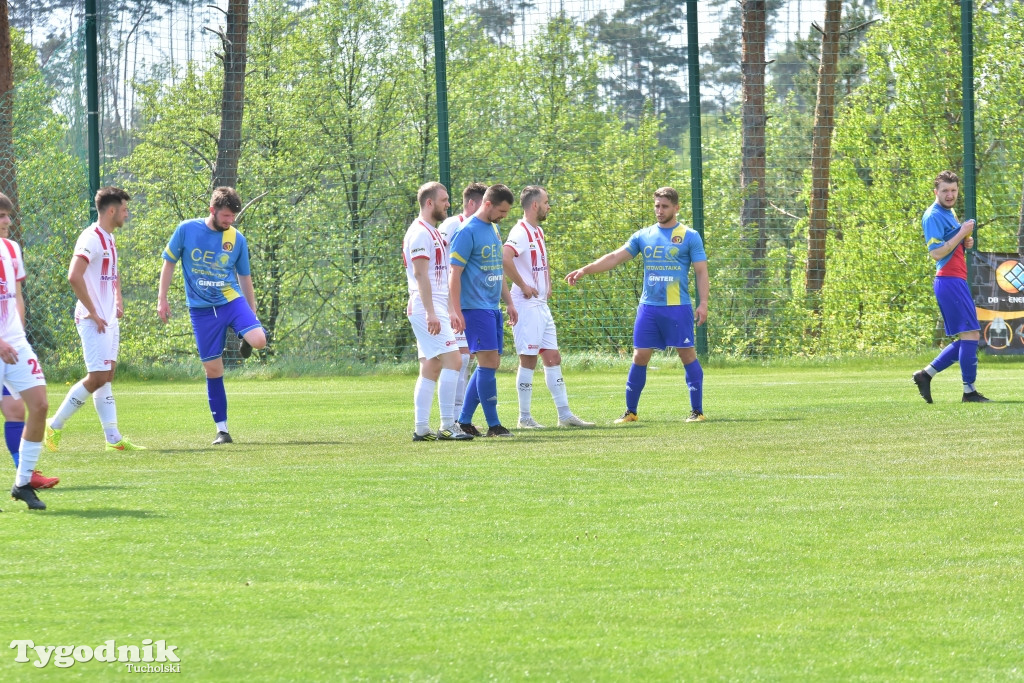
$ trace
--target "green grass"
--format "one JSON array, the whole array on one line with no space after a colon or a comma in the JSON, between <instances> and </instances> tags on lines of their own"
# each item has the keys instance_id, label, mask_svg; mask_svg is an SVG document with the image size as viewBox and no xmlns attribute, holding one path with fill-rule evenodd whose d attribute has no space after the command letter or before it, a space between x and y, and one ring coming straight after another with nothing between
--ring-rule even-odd
<instances>
[{"instance_id":1,"label":"green grass","mask_svg":"<svg viewBox=\"0 0 1024 683\"><path fill-rule=\"evenodd\" d=\"M520 433L514 440L411 444L411 376L297 380L227 379L234 445L216 449L201 381L123 382L115 387L123 432L152 451L106 455L93 409L87 405L67 427L60 454L43 454L39 468L63 481L42 495L50 510L31 513L14 500L2 503L0 681L69 676L104 681L126 673L123 665L89 662L65 670L14 663L13 639L56 645L138 644L145 637L178 646L182 677L205 680L553 679L648 680L759 679L964 680L1024 678L1024 475L1019 436L1024 366L985 361L978 387L999 403L963 406L955 367L934 381L935 405L924 404L909 379L913 363L710 368L706 375L706 424L683 424L688 396L678 361L658 360L650 373L637 426L608 425L622 411L624 371L575 372L566 377L574 410L603 425L589 431ZM515 424L514 375L499 374L505 424ZM544 424L556 422L550 396L538 381L534 415ZM67 387L53 385L50 399L55 406Z\"/></svg>"}]
</instances>

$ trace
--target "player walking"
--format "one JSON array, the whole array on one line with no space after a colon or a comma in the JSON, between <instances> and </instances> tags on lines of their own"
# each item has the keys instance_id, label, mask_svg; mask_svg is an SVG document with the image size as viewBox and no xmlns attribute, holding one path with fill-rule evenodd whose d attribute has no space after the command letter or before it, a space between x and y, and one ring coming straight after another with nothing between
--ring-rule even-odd
<instances>
[{"instance_id":1,"label":"player walking","mask_svg":"<svg viewBox=\"0 0 1024 683\"><path fill-rule=\"evenodd\" d=\"M163 253L164 262L160 278L158 296L158 314L165 324L171 314L167 296L176 263L181 260L187 301L198 352L206 374L209 404L217 432L213 445L232 443L227 423L227 399L223 381L224 367L222 358L229 326L243 339L241 355L246 358L253 350L265 348L267 341L265 332L255 314L256 302L250 271L249 255L246 238L232 225L241 209L241 201L236 191L229 187L218 187L213 192L208 216L182 222L176 229Z\"/></svg>"},{"instance_id":2,"label":"player walking","mask_svg":"<svg viewBox=\"0 0 1024 683\"><path fill-rule=\"evenodd\" d=\"M545 380L557 409L559 427L593 427L594 423L584 421L571 412L560 364L556 330L548 303L551 292L551 278L544 232L540 226L550 212L549 196L543 187L529 186L521 191L520 201L524 216L509 233L503 248L504 273L513 283L510 293L519 317L513 328L514 341L520 362L517 377L519 408L518 428L531 429L544 428L531 415L533 377L539 354L543 361Z\"/></svg>"},{"instance_id":3,"label":"player walking","mask_svg":"<svg viewBox=\"0 0 1024 683\"><path fill-rule=\"evenodd\" d=\"M47 449L54 452L58 450L64 426L68 419L83 406L90 394L104 433L107 451L124 451L147 450L123 437L118 428L116 405L111 389L118 358L120 337L119 322L124 313L119 274L118 256L113 233L124 225L128 217L128 193L117 187L104 187L95 194L98 221L86 228L78 237L68 270L68 280L78 300L75 310L75 323L81 340L87 375L70 389L53 417L47 420L44 443Z\"/></svg>"},{"instance_id":4,"label":"player walking","mask_svg":"<svg viewBox=\"0 0 1024 683\"><path fill-rule=\"evenodd\" d=\"M410 296L407 311L417 342L420 370L414 393L414 413L415 429L412 441L453 440L468 440L474 437L464 433L455 422L454 406L461 355L449 320L448 307L449 254L447 245L435 226L448 214L449 198L446 188L439 182L430 182L421 186L418 191L419 215L408 228L403 241L403 261L406 271ZM430 430L429 421L435 386L437 390L442 427L436 434Z\"/></svg>"},{"instance_id":5,"label":"player walking","mask_svg":"<svg viewBox=\"0 0 1024 683\"><path fill-rule=\"evenodd\" d=\"M608 271L640 254L644 257L644 284L633 332L634 354L626 385L626 411L615 423L635 422L641 393L646 383L646 370L654 348L675 347L683 363L690 395L691 411L685 422L705 421L702 406L703 373L694 348L694 321L698 326L706 321L708 313L709 282L705 251L699 234L680 223L676 218L679 210L678 192L670 187L662 187L654 193L654 207L657 223L634 233L624 246L567 275L565 279L572 287L584 275ZM688 272L692 263L700 302L695 311L689 297Z\"/></svg>"},{"instance_id":6,"label":"player walking","mask_svg":"<svg viewBox=\"0 0 1024 683\"><path fill-rule=\"evenodd\" d=\"M974 302L967 284L966 249L973 247L974 218L960 224L952 210L957 200L959 178L951 171L942 171L934 181L935 202L924 212L922 223L928 254L937 262L933 290L942 315L947 336L959 335L959 339L944 348L930 364L913 375L913 380L926 403L932 403L930 384L932 377L956 362L960 363L963 386L962 402L990 402L975 389L978 362L977 353L980 336L980 326Z\"/></svg>"}]
</instances>

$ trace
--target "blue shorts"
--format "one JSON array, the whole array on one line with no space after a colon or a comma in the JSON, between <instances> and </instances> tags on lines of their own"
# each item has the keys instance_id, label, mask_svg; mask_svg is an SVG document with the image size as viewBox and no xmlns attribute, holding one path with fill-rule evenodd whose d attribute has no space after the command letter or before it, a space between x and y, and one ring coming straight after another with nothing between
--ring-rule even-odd
<instances>
[{"instance_id":1,"label":"blue shorts","mask_svg":"<svg viewBox=\"0 0 1024 683\"><path fill-rule=\"evenodd\" d=\"M12 395L6 386L4 385L2 388L2 396L10 396Z\"/></svg>"},{"instance_id":2,"label":"blue shorts","mask_svg":"<svg viewBox=\"0 0 1024 683\"><path fill-rule=\"evenodd\" d=\"M499 356L503 351L503 316L501 310L487 309L464 309L462 313L466 323L465 334L470 352L498 350Z\"/></svg>"},{"instance_id":3,"label":"blue shorts","mask_svg":"<svg viewBox=\"0 0 1024 683\"><path fill-rule=\"evenodd\" d=\"M663 349L667 347L684 348L694 347L694 320L692 307L687 305L665 306L655 306L639 304L633 334L633 348L642 348Z\"/></svg>"},{"instance_id":4,"label":"blue shorts","mask_svg":"<svg viewBox=\"0 0 1024 683\"><path fill-rule=\"evenodd\" d=\"M956 277L939 276L935 278L933 288L936 299L943 317L946 335L951 336L964 332L981 330L974 301L969 290L966 280Z\"/></svg>"},{"instance_id":5,"label":"blue shorts","mask_svg":"<svg viewBox=\"0 0 1024 683\"><path fill-rule=\"evenodd\" d=\"M243 297L240 297L221 306L189 309L195 338L201 361L205 362L219 357L223 354L229 326L234 329L237 335L242 336L249 331L263 327Z\"/></svg>"}]
</instances>

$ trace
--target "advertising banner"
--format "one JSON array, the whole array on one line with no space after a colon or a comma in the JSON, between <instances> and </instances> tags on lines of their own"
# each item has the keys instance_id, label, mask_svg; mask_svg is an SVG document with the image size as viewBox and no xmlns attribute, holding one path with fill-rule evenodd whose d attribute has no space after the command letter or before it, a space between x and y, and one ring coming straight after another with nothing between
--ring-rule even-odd
<instances>
[{"instance_id":1,"label":"advertising banner","mask_svg":"<svg viewBox=\"0 0 1024 683\"><path fill-rule=\"evenodd\" d=\"M970 287L981 328L981 346L991 355L1024 354L1024 259L1016 254L988 252L972 252Z\"/></svg>"}]
</instances>

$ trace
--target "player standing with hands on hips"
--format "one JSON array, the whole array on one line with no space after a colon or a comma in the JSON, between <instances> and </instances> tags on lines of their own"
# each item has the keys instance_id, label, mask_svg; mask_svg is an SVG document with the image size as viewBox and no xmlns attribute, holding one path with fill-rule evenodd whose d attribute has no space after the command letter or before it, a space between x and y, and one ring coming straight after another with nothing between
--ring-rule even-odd
<instances>
[{"instance_id":1,"label":"player standing with hands on hips","mask_svg":"<svg viewBox=\"0 0 1024 683\"><path fill-rule=\"evenodd\" d=\"M922 225L928 253L937 265L933 288L944 322L945 334L949 336L959 335L959 339L943 349L930 364L913 375L913 380L926 403L933 403L930 384L933 377L956 362L960 363L963 386L962 402L990 402L975 389L978 361L977 354L980 336L980 326L974 301L967 284L966 250L974 246L972 234L975 224L973 217L961 225L952 210L958 196L958 176L951 171L942 171L934 181L935 202L923 213Z\"/></svg>"},{"instance_id":2,"label":"player standing with hands on hips","mask_svg":"<svg viewBox=\"0 0 1024 683\"><path fill-rule=\"evenodd\" d=\"M694 347L694 323L700 325L706 321L708 313L709 281L706 256L701 238L697 232L681 224L676 218L679 210L678 192L670 187L662 187L654 192L654 209L657 223L634 233L624 246L567 275L565 279L571 287L585 275L608 271L640 254L644 257L644 278L642 294L634 326L633 340L634 354L626 385L626 411L615 423L637 422L639 398L646 383L646 371L654 348L675 347L683 363L690 396L691 411L685 422L700 422L705 420L702 404L703 372ZM688 272L692 264L700 303L694 311L689 295Z\"/></svg>"}]
</instances>

